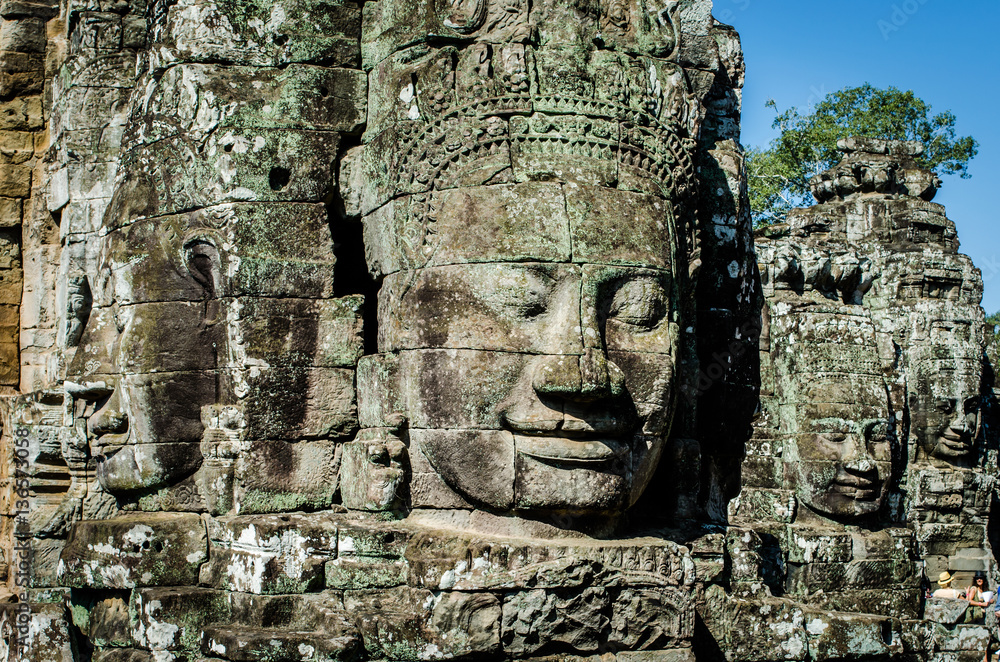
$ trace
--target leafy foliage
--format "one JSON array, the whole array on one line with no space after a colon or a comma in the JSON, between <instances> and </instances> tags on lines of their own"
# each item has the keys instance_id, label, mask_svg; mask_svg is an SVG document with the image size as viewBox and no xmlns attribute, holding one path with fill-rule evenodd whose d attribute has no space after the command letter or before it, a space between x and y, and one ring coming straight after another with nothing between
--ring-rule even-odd
<instances>
[{"instance_id":1,"label":"leafy foliage","mask_svg":"<svg viewBox=\"0 0 1000 662\"><path fill-rule=\"evenodd\" d=\"M930 106L911 91L902 91L894 87L879 89L867 83L859 87L851 87L829 94L809 113L803 114L795 107L780 113L772 99L766 104L778 114L772 126L782 133L766 148L749 148L747 157L751 207L756 224L768 224L779 221L793 207L811 205L812 199L808 183L811 177L835 165L842 157L836 146L839 139L853 136L918 141L924 145L924 154L918 159L921 165L942 175L957 175L968 179L968 165L978 152L978 142L970 136L956 137L956 116L951 111L932 115Z\"/></svg>"},{"instance_id":2,"label":"leafy foliage","mask_svg":"<svg viewBox=\"0 0 1000 662\"><path fill-rule=\"evenodd\" d=\"M998 311L986 317L986 322L987 326L994 325L994 338L992 342L996 343L1000 342L1000 311Z\"/></svg>"}]
</instances>

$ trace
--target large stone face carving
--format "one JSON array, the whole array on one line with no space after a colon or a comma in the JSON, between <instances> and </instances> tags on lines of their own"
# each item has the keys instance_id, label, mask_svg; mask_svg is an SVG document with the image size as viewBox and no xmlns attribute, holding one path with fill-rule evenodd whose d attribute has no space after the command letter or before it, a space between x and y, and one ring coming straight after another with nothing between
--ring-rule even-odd
<instances>
[{"instance_id":1,"label":"large stone face carving","mask_svg":"<svg viewBox=\"0 0 1000 662\"><path fill-rule=\"evenodd\" d=\"M292 434L312 435L352 427L351 396L305 412L305 400L319 391L334 391L344 378L330 367L353 361L358 335L350 330L356 311L344 302L322 298L330 295L332 275L329 235L321 212L311 205L289 210L227 205L199 212L155 218L131 217L112 202L101 247L102 280L98 287L98 304L82 338L70 375L79 385L76 395L103 399L88 424L94 440L98 478L111 493L145 492L172 484L200 467L204 408L218 404L241 407L254 403L240 423L247 433L262 440L289 438ZM269 388L301 389L277 407L263 408ZM320 347L322 333L348 332Z\"/></svg>"},{"instance_id":2,"label":"large stone face carving","mask_svg":"<svg viewBox=\"0 0 1000 662\"><path fill-rule=\"evenodd\" d=\"M569 7L512 3L456 3L435 14L432 4L385 2L372 9L374 30L366 39L373 103L364 146L349 158L343 181L356 182L358 211L363 214L370 267L383 281L380 303L379 358L368 359L395 373L394 395L410 441L415 507L446 508L470 504L500 511L614 514L634 503L653 474L669 432L677 390L685 225L694 222L692 199L694 143L704 112L706 90L693 90L676 59L680 14L666 7L658 13L630 2L616 7ZM379 31L390 18L416 28L412 34ZM456 45L414 44L437 34L449 35Z\"/></svg>"},{"instance_id":3,"label":"large stone face carving","mask_svg":"<svg viewBox=\"0 0 1000 662\"><path fill-rule=\"evenodd\" d=\"M527 264L424 269L407 291L399 308L416 312L407 323L429 327L430 340L405 347L398 358L401 381L414 391L408 398L410 438L447 483L468 500L500 509L614 511L630 505L652 472L669 428L677 334L676 312L670 310L676 299L669 272L618 266ZM450 338L434 341L438 325L450 336L463 336L462 348L448 353ZM470 471L470 463L484 472Z\"/></svg>"},{"instance_id":4,"label":"large stone face carving","mask_svg":"<svg viewBox=\"0 0 1000 662\"><path fill-rule=\"evenodd\" d=\"M356 426L352 373L360 350L360 297L333 297L334 246L323 200L331 178L331 163L341 134L356 130L364 110L363 75L324 51L344 30L355 40L360 20L358 8L350 4L337 7L337 22L316 44L317 35L301 31L282 52L226 51L233 43L220 32L221 45L188 51L191 28L177 6L153 20L149 69L136 82L146 92L135 100L122 131L122 166L97 234L90 240L101 260L94 271L96 303L68 373L77 397L97 400L98 409L89 418L97 476L105 490L144 509L275 510L292 504L329 504L335 491L338 451L329 439L352 434ZM227 9L204 9L225 25ZM227 68L213 64L219 56L239 66ZM220 428L217 406L228 412ZM234 472L245 480L233 487Z\"/></svg>"},{"instance_id":5,"label":"large stone face carving","mask_svg":"<svg viewBox=\"0 0 1000 662\"><path fill-rule=\"evenodd\" d=\"M916 367L919 392L913 396L914 419L912 423L922 451L926 456L953 463L967 462L974 457L976 441L979 437L981 417L981 357L971 351L964 356L955 356L955 346L976 346L969 334L969 325L961 322L953 326L945 320L931 332L937 338L926 347Z\"/></svg>"},{"instance_id":6,"label":"large stone face carving","mask_svg":"<svg viewBox=\"0 0 1000 662\"><path fill-rule=\"evenodd\" d=\"M106 491L117 494L160 488L191 474L200 464L201 407L217 401L216 382L212 372L218 363L217 350L225 341L217 332L223 329L212 317L218 305L215 289L221 276L219 251L203 239L186 242L171 229L159 236L176 238L162 246L155 240L157 227L143 222L123 229L111 228L99 266L106 280L98 286L101 308L84 332L78 361L86 360L77 374L87 380L86 393L107 398L89 421L93 454L97 459L96 476ZM92 354L107 351L108 365L99 365ZM176 288L163 287L165 276L174 278ZM146 294L154 283L161 292Z\"/></svg>"},{"instance_id":7,"label":"large stone face carving","mask_svg":"<svg viewBox=\"0 0 1000 662\"><path fill-rule=\"evenodd\" d=\"M48 26L46 116L54 148L40 156L26 199L21 381L28 393L0 397L3 502L0 568L18 602L0 602L0 657L96 661L579 660L599 661L981 659L987 630L959 621L960 609L923 600L922 576L996 569L988 537L997 448L992 372L984 372L980 275L958 249L954 227L931 200L940 181L916 165L914 145L849 139L843 163L813 181L818 204L753 237L747 208L739 123L743 62L736 32L712 19L708 0L378 0L132 3L103 7L0 6L0 61L9 71L11 35Z\"/></svg>"},{"instance_id":8,"label":"large stone face carving","mask_svg":"<svg viewBox=\"0 0 1000 662\"><path fill-rule=\"evenodd\" d=\"M434 266L387 275L383 285L381 348L395 354L378 359L394 363L411 442L443 479L465 499L499 509L615 512L633 503L655 466L671 423L678 338L677 250L667 205L657 199L614 191L588 190L582 194L565 193L559 184L527 184L507 187L466 189L442 203L436 224L457 226L466 233L455 240L495 233L494 223L505 224L507 214L517 214L520 225L549 224L563 250L555 258L537 249L521 263L501 249L470 256L484 263ZM593 249L581 262L573 262L568 247L602 239L595 234L619 216L609 211L624 206L629 210L630 231L647 233L659 247L620 259ZM573 232L573 223L588 224L594 229ZM607 221L593 208L599 199ZM578 212L573 219L565 212L567 205ZM469 471L470 462L485 471Z\"/></svg>"}]
</instances>

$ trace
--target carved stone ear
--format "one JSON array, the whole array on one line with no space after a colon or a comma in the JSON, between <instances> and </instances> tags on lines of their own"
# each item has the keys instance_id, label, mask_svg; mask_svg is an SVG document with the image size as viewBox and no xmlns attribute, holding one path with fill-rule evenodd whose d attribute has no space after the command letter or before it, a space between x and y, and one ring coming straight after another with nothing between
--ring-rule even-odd
<instances>
[{"instance_id":1,"label":"carved stone ear","mask_svg":"<svg viewBox=\"0 0 1000 662\"><path fill-rule=\"evenodd\" d=\"M187 269L193 279L201 285L205 291L206 298L214 298L220 287L221 264L218 249L211 243L204 239L195 239L185 244L184 249L185 260Z\"/></svg>"}]
</instances>

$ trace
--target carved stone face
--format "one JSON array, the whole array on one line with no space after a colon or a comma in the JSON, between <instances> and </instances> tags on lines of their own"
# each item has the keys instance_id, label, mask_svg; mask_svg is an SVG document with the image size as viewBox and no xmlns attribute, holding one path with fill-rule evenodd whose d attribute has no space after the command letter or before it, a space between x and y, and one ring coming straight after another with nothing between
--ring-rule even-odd
<instances>
[{"instance_id":1,"label":"carved stone face","mask_svg":"<svg viewBox=\"0 0 1000 662\"><path fill-rule=\"evenodd\" d=\"M963 457L968 455L972 452L975 435L978 428L980 397L974 396L961 401L954 399L938 399L935 414L939 415L948 421L938 435L937 443L931 454L941 457Z\"/></svg>"},{"instance_id":2,"label":"carved stone face","mask_svg":"<svg viewBox=\"0 0 1000 662\"><path fill-rule=\"evenodd\" d=\"M925 272L911 273L924 264L903 262L899 278L908 287L900 293L913 296L913 312L899 321L909 335L907 342L907 388L910 419L910 434L922 458L958 465L969 464L975 460L977 438L980 432L983 382L983 333L979 276L966 256L945 253L943 257L933 257L934 268L924 265Z\"/></svg>"},{"instance_id":3,"label":"carved stone face","mask_svg":"<svg viewBox=\"0 0 1000 662\"><path fill-rule=\"evenodd\" d=\"M786 464L786 474L793 483L799 502L818 514L836 519L849 519L873 514L880 510L887 492L891 473L891 429L887 410L879 411L871 407L844 405L817 404L804 407L800 410L799 432L793 436L794 451Z\"/></svg>"},{"instance_id":4,"label":"carved stone face","mask_svg":"<svg viewBox=\"0 0 1000 662\"><path fill-rule=\"evenodd\" d=\"M897 436L894 409L884 376L885 369L873 323L854 306L830 302L824 297L807 298L794 294L789 297L798 305L773 306L770 333L780 413L780 429L787 439L782 453L785 488L793 491L800 505L797 516L847 521L877 513L883 505L892 476L893 445Z\"/></svg>"},{"instance_id":5,"label":"carved stone face","mask_svg":"<svg viewBox=\"0 0 1000 662\"><path fill-rule=\"evenodd\" d=\"M604 515L618 513L636 501L651 477L672 421L679 338L678 231L672 214L680 200L690 210L696 148L710 89L695 86L675 57L681 35L680 6L642 2L578 3L457 1L418 3L388 0L382 15L405 16L399 30L373 32L368 121L364 146L345 159L340 180L346 200L364 218L367 266L384 278L379 298L379 357L359 367L359 391L371 390L370 403L387 399L360 377L365 371L399 389L383 407L407 421L412 474L411 501L414 508L486 508L507 513L562 512ZM358 397L364 427L392 427L393 420L371 415ZM417 53L409 48L432 34L449 36Z\"/></svg>"},{"instance_id":6,"label":"carved stone face","mask_svg":"<svg viewBox=\"0 0 1000 662\"><path fill-rule=\"evenodd\" d=\"M460 496L474 504L502 510L610 513L625 509L639 496L654 469L672 419L678 331L676 265L672 220L665 200L603 188L568 194L568 207L580 211L565 219L566 200L559 184L533 185L516 208L518 224L552 228L555 237L535 233L518 236L537 242L533 254L551 256L564 249L563 259L511 261L500 234L496 245L481 248L475 264L461 263L448 253L457 249L444 240L435 258L445 263L387 276L380 299L381 350L399 352L402 393L410 428L411 450L427 458L414 460L416 473L422 460ZM469 219L467 242L481 241L478 226L505 223L502 214ZM439 214L440 234L463 224L449 214L466 214L476 207L465 204ZM485 189L460 194L475 200L501 194Z\"/></svg>"},{"instance_id":7,"label":"carved stone face","mask_svg":"<svg viewBox=\"0 0 1000 662\"><path fill-rule=\"evenodd\" d=\"M921 449L927 455L950 462L960 461L971 456L974 452L976 436L979 430L981 399L977 391L972 388L971 384L966 388L962 388L964 382L972 381L958 378L944 392L934 392L917 395L913 401L915 403L913 421L916 433L921 437Z\"/></svg>"},{"instance_id":8,"label":"carved stone face","mask_svg":"<svg viewBox=\"0 0 1000 662\"><path fill-rule=\"evenodd\" d=\"M98 409L88 421L99 480L108 493L130 494L174 485L196 471L202 462L203 408L209 405L240 405L244 413L240 426L248 437L265 445L350 434L356 425L352 375L360 341L356 298L332 299L334 257L328 221L323 205L246 203L220 205L187 213L159 216L149 211L152 187L126 185L120 189L105 218L94 307L68 375L78 395L96 401Z\"/></svg>"},{"instance_id":9,"label":"carved stone face","mask_svg":"<svg viewBox=\"0 0 1000 662\"><path fill-rule=\"evenodd\" d=\"M974 334L968 325L937 321L931 326L930 342L916 350L915 377L910 386L911 431L918 438L923 455L951 463L960 463L973 457L980 424L982 364L978 355L979 347L973 340Z\"/></svg>"},{"instance_id":10,"label":"carved stone face","mask_svg":"<svg viewBox=\"0 0 1000 662\"><path fill-rule=\"evenodd\" d=\"M218 282L219 253L213 244L201 238L184 240L167 227L141 222L108 233L103 242L101 273L105 278L100 289L100 304L81 338L81 351L71 372L74 379L88 384L100 380L111 393L88 421L93 454L97 459L97 476L103 488L114 495L164 487L193 472L200 465L201 408L218 400L217 352L225 345L215 321L220 306L214 295ZM103 348L109 365L101 366L84 358Z\"/></svg>"}]
</instances>

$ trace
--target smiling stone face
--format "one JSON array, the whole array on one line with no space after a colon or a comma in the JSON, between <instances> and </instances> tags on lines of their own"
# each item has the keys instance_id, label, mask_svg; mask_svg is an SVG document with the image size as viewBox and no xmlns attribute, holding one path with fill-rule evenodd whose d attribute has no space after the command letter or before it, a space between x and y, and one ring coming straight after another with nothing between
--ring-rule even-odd
<instances>
[{"instance_id":1,"label":"smiling stone face","mask_svg":"<svg viewBox=\"0 0 1000 662\"><path fill-rule=\"evenodd\" d=\"M877 513L881 508L888 490L891 473L891 429L887 398L882 388L883 407L878 406L879 384L872 384L869 394L871 405L851 404L814 404L800 408L799 432L793 436L791 449L786 464L786 476L794 484L798 502L818 514L836 519L851 519Z\"/></svg>"},{"instance_id":2,"label":"smiling stone face","mask_svg":"<svg viewBox=\"0 0 1000 662\"><path fill-rule=\"evenodd\" d=\"M110 230L103 239L97 299L98 306L81 338L81 351L70 374L82 384L103 384L109 393L88 422L92 451L97 460L97 476L103 488L114 495L169 486L198 468L201 461L201 407L219 401L218 363L225 350L225 324L219 324L220 303L217 298L222 276L220 252L207 234L180 235L176 224L141 222ZM96 352L104 354L106 362L83 360ZM89 389L90 398L98 399L102 394L101 387Z\"/></svg>"},{"instance_id":3,"label":"smiling stone face","mask_svg":"<svg viewBox=\"0 0 1000 662\"><path fill-rule=\"evenodd\" d=\"M269 450L298 438L342 434L354 427L353 372L339 366L353 365L357 355L357 301L331 299L333 256L323 207L309 204L278 206L252 203L220 206L195 212L151 218L135 217L127 204L114 207L105 219L94 307L68 375L77 395L97 402L88 424L97 477L106 492L132 496L172 486L192 475L201 465L205 407L220 404L240 407L244 434Z\"/></svg>"},{"instance_id":4,"label":"smiling stone face","mask_svg":"<svg viewBox=\"0 0 1000 662\"><path fill-rule=\"evenodd\" d=\"M821 301L817 298L783 310L783 316L772 319L775 368L778 379L780 434L785 440L782 456L784 488L793 492L799 505L798 519L829 519L846 522L880 513L891 485L897 426L872 323L858 308Z\"/></svg>"},{"instance_id":5,"label":"smiling stone face","mask_svg":"<svg viewBox=\"0 0 1000 662\"><path fill-rule=\"evenodd\" d=\"M885 284L895 303L884 316L895 340L904 350L911 442L918 451L917 459L944 466L972 467L983 456L982 410L987 400L984 396L983 330L984 316L980 304L983 294L981 275L968 257L957 252L954 223L945 217L941 208L932 208L924 213L925 224L909 231L907 237L921 247L921 252L913 251L890 257L887 261Z\"/></svg>"},{"instance_id":6,"label":"smiling stone face","mask_svg":"<svg viewBox=\"0 0 1000 662\"><path fill-rule=\"evenodd\" d=\"M910 396L911 412L911 430L918 440L922 455L958 465L967 462L975 456L975 443L981 429L981 363L973 356L956 356L957 351L965 351L963 347L957 344L941 347L933 345L921 349L926 353L941 354L941 358L917 360L913 388Z\"/></svg>"},{"instance_id":7,"label":"smiling stone face","mask_svg":"<svg viewBox=\"0 0 1000 662\"><path fill-rule=\"evenodd\" d=\"M366 10L363 55L369 67L369 116L362 144L343 158L339 181L348 213L363 218L367 266L383 285L379 295L379 354L358 364L361 425L408 438L412 473L409 498L413 508L488 510L505 513L566 512L612 516L633 504L650 480L673 422L678 373L682 301L689 309L687 247L707 192L699 199L699 139L719 88L695 71L713 70L710 15L676 3L531 3L519 1L416 3L388 0ZM726 258L729 279L736 280L742 263ZM682 56L684 31L701 35ZM707 187L721 198L725 187L714 181Z\"/></svg>"},{"instance_id":8,"label":"smiling stone face","mask_svg":"<svg viewBox=\"0 0 1000 662\"><path fill-rule=\"evenodd\" d=\"M672 420L678 336L677 285L673 220L666 202L656 197L605 189L565 189L557 183L464 189L460 204L442 204L434 222L439 245L424 268L402 270L385 277L380 298L380 360L395 363L401 408L408 422L417 486L415 505L442 506L432 498L420 503L421 465L471 504L506 511L562 511L605 514L624 510L640 495L656 464ZM495 230L511 225L539 228L536 232L505 235ZM461 231L468 240L448 242ZM489 215L475 211L492 203ZM536 259L520 261L526 251ZM369 237L381 230L368 226Z\"/></svg>"}]
</instances>

